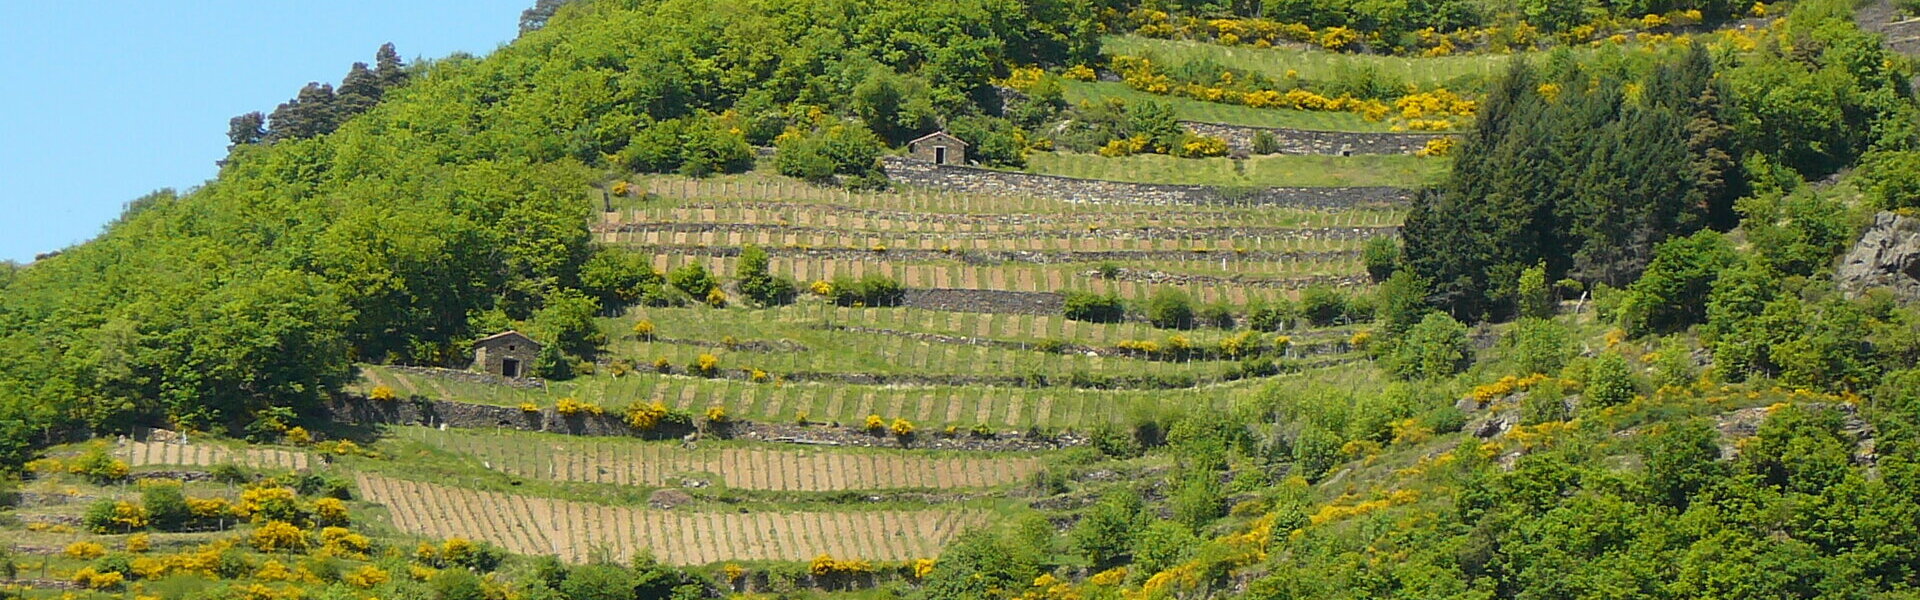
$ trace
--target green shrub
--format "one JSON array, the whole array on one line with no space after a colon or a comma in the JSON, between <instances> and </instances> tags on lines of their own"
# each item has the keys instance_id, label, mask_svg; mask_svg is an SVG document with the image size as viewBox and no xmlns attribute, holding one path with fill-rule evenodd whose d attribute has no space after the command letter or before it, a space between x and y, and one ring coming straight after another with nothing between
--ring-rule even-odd
<instances>
[{"instance_id":1,"label":"green shrub","mask_svg":"<svg viewBox=\"0 0 1920 600\"><path fill-rule=\"evenodd\" d=\"M1471 362L1472 354L1466 326L1443 313L1430 313L1403 337L1395 342L1388 358L1388 369L1406 379L1417 379L1443 377L1463 371Z\"/></svg>"},{"instance_id":2,"label":"green shrub","mask_svg":"<svg viewBox=\"0 0 1920 600\"><path fill-rule=\"evenodd\" d=\"M1594 361L1588 370L1583 393L1584 405L1598 408L1621 405L1631 400L1636 392L1636 386L1630 366L1625 357L1616 352L1608 352L1603 354Z\"/></svg>"},{"instance_id":3,"label":"green shrub","mask_svg":"<svg viewBox=\"0 0 1920 600\"><path fill-rule=\"evenodd\" d=\"M1383 236L1368 239L1363 246L1362 255L1364 265L1371 279L1375 282L1383 282L1398 269L1401 252L1397 238Z\"/></svg>"},{"instance_id":4,"label":"green shrub","mask_svg":"<svg viewBox=\"0 0 1920 600\"><path fill-rule=\"evenodd\" d=\"M187 504L181 485L166 483L154 482L148 484L141 490L142 504L147 512L152 527L164 531L176 531L181 529L191 520L193 516Z\"/></svg>"},{"instance_id":5,"label":"green shrub","mask_svg":"<svg viewBox=\"0 0 1920 600\"><path fill-rule=\"evenodd\" d=\"M668 274L668 280L671 285L693 298L702 299L718 286L718 281L702 264L696 262L687 264L675 269Z\"/></svg>"},{"instance_id":6,"label":"green shrub","mask_svg":"<svg viewBox=\"0 0 1920 600\"><path fill-rule=\"evenodd\" d=\"M1115 323L1125 320L1125 304L1117 294L1097 294L1089 292L1074 291L1066 294L1063 305L1064 315L1067 319L1090 322L1107 323Z\"/></svg>"},{"instance_id":7,"label":"green shrub","mask_svg":"<svg viewBox=\"0 0 1920 600\"><path fill-rule=\"evenodd\" d=\"M1573 344L1573 333L1565 326L1552 320L1535 318L1523 318L1518 322L1506 340L1518 372L1524 374L1538 374L1556 375L1579 351Z\"/></svg>"},{"instance_id":8,"label":"green shrub","mask_svg":"<svg viewBox=\"0 0 1920 600\"><path fill-rule=\"evenodd\" d=\"M1555 313L1555 301L1552 288L1547 284L1546 267L1543 262L1522 271L1517 284L1518 303L1517 312L1520 316L1540 319L1549 318Z\"/></svg>"},{"instance_id":9,"label":"green shrub","mask_svg":"<svg viewBox=\"0 0 1920 600\"><path fill-rule=\"evenodd\" d=\"M747 245L742 251L736 275L741 293L753 302L761 306L772 306L786 304L792 302L796 295L796 284L789 279L769 274L769 257L765 251L754 245Z\"/></svg>"},{"instance_id":10,"label":"green shrub","mask_svg":"<svg viewBox=\"0 0 1920 600\"><path fill-rule=\"evenodd\" d=\"M1198 323L1205 326L1223 329L1232 329L1235 325L1235 318L1231 307L1223 302L1214 302L1201 308L1197 316Z\"/></svg>"},{"instance_id":11,"label":"green shrub","mask_svg":"<svg viewBox=\"0 0 1920 600\"><path fill-rule=\"evenodd\" d=\"M1251 152L1260 155L1266 155L1278 153L1280 149L1277 139L1270 131L1264 130L1259 130L1253 137L1251 143Z\"/></svg>"},{"instance_id":12,"label":"green shrub","mask_svg":"<svg viewBox=\"0 0 1920 600\"><path fill-rule=\"evenodd\" d=\"M879 157L883 149L882 141L869 129L841 124L834 124L809 132L789 132L777 138L775 165L779 173L817 183L831 183L836 176L847 176L849 184L871 185L871 181L885 182L885 175L880 166Z\"/></svg>"},{"instance_id":13,"label":"green shrub","mask_svg":"<svg viewBox=\"0 0 1920 600\"><path fill-rule=\"evenodd\" d=\"M1249 308L1248 324L1251 329L1266 332L1277 332L1288 328L1301 317L1298 305L1289 299L1282 298L1270 304L1266 303L1257 304Z\"/></svg>"},{"instance_id":14,"label":"green shrub","mask_svg":"<svg viewBox=\"0 0 1920 600\"><path fill-rule=\"evenodd\" d=\"M1346 296L1328 286L1316 285L1308 288L1302 292L1300 302L1302 314L1312 326L1322 327L1334 324L1345 316L1348 308Z\"/></svg>"},{"instance_id":15,"label":"green shrub","mask_svg":"<svg viewBox=\"0 0 1920 600\"><path fill-rule=\"evenodd\" d=\"M1708 296L1720 274L1735 266L1741 260L1732 244L1717 232L1706 230L1687 237L1670 240L1658 246L1653 260L1641 277L1627 288L1618 309L1620 324L1633 336L1677 331L1706 320Z\"/></svg>"},{"instance_id":16,"label":"green shrub","mask_svg":"<svg viewBox=\"0 0 1920 600\"><path fill-rule=\"evenodd\" d=\"M892 278L881 274L869 274L858 279L847 276L836 277L830 284L832 289L829 298L833 303L842 306L862 305L871 307L898 306L904 301L905 288Z\"/></svg>"},{"instance_id":17,"label":"green shrub","mask_svg":"<svg viewBox=\"0 0 1920 600\"><path fill-rule=\"evenodd\" d=\"M1171 329L1191 329L1194 325L1194 313L1190 297L1183 291L1174 288L1167 287L1155 291L1148 301L1147 316L1150 323L1155 327Z\"/></svg>"}]
</instances>

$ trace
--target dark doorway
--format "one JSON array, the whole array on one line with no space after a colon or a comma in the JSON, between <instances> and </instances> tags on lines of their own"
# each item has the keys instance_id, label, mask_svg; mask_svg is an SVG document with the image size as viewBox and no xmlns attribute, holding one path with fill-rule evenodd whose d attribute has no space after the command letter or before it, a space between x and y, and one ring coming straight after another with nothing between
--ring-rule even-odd
<instances>
[{"instance_id":1,"label":"dark doorway","mask_svg":"<svg viewBox=\"0 0 1920 600\"><path fill-rule=\"evenodd\" d=\"M511 378L516 378L520 377L520 369L521 365L519 360L511 358L502 359L502 373L504 377Z\"/></svg>"},{"instance_id":2,"label":"dark doorway","mask_svg":"<svg viewBox=\"0 0 1920 600\"><path fill-rule=\"evenodd\" d=\"M935 147L935 164L947 164L947 148L943 146Z\"/></svg>"}]
</instances>

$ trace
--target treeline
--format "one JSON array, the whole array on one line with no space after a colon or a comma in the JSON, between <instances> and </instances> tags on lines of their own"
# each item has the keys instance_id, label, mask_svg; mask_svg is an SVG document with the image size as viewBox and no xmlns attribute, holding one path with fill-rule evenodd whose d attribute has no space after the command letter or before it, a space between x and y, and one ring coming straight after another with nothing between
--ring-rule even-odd
<instances>
[{"instance_id":1,"label":"treeline","mask_svg":"<svg viewBox=\"0 0 1920 600\"><path fill-rule=\"evenodd\" d=\"M348 119L365 112L381 101L387 92L404 84L409 75L392 43L381 45L377 52L373 68L362 62L354 63L337 90L331 84L316 82L307 84L294 99L280 105L269 115L258 112L245 113L230 120L228 136L232 147L291 139L303 139L331 133Z\"/></svg>"}]
</instances>

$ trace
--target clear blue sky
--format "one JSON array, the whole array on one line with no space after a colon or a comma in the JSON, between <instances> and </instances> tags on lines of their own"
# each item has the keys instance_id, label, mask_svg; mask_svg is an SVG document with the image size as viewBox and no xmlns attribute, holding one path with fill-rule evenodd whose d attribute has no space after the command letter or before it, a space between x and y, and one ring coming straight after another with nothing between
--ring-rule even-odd
<instances>
[{"instance_id":1,"label":"clear blue sky","mask_svg":"<svg viewBox=\"0 0 1920 600\"><path fill-rule=\"evenodd\" d=\"M95 237L129 200L161 188L188 189L215 175L214 161L224 157L228 118L249 111L269 112L310 80L337 83L354 61L371 62L378 45L391 40L404 58L441 57L458 50L483 55L517 35L518 14L535 0L99 0L81 3L56 0L0 0L0 163L0 259L21 261Z\"/></svg>"}]
</instances>

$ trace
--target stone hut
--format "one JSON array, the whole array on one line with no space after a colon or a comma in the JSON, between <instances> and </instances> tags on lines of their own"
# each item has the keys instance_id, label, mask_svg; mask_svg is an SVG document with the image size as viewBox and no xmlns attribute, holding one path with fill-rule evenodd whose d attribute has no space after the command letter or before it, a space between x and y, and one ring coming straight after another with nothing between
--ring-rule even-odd
<instances>
[{"instance_id":1,"label":"stone hut","mask_svg":"<svg viewBox=\"0 0 1920 600\"><path fill-rule=\"evenodd\" d=\"M529 372L541 347L539 343L516 331L508 331L477 340L473 346L475 357L472 369L508 378L520 378L529 376Z\"/></svg>"},{"instance_id":2,"label":"stone hut","mask_svg":"<svg viewBox=\"0 0 1920 600\"><path fill-rule=\"evenodd\" d=\"M968 143L944 131L938 131L908 142L908 155L914 159L939 165L952 164L966 165L966 150Z\"/></svg>"}]
</instances>

